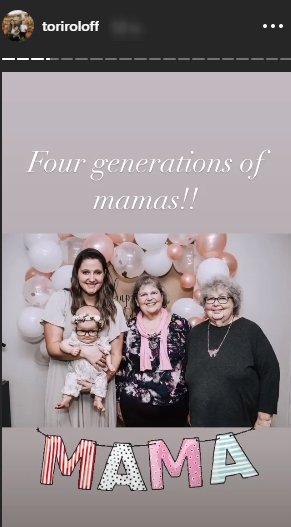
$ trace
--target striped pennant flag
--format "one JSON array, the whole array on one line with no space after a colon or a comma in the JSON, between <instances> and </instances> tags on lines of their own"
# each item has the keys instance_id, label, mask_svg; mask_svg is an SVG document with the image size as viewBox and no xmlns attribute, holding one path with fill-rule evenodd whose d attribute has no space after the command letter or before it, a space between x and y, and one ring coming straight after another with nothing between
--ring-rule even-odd
<instances>
[{"instance_id":1,"label":"striped pennant flag","mask_svg":"<svg viewBox=\"0 0 291 527\"><path fill-rule=\"evenodd\" d=\"M96 442L84 439L80 440L78 445L70 459L68 458L65 446L61 436L46 436L43 458L42 470L40 483L46 485L53 485L53 480L56 460L57 460L62 475L70 477L76 466L80 460L79 478L78 483L78 489L90 490L92 485L96 453Z\"/></svg>"},{"instance_id":2,"label":"striped pennant flag","mask_svg":"<svg viewBox=\"0 0 291 527\"><path fill-rule=\"evenodd\" d=\"M240 445L232 433L226 433L228 434L217 435L215 445L213 457L213 462L211 480L211 484L218 484L225 483L226 477L240 474L243 478L247 478L260 475L258 473L250 462ZM235 463L226 464L227 452L229 452Z\"/></svg>"}]
</instances>

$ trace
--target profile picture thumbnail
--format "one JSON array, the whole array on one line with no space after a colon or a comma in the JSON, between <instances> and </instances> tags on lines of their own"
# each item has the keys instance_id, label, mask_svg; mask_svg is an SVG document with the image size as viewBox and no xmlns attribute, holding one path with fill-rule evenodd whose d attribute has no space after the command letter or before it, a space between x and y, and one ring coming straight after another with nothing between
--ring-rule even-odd
<instances>
[{"instance_id":1,"label":"profile picture thumbnail","mask_svg":"<svg viewBox=\"0 0 291 527\"><path fill-rule=\"evenodd\" d=\"M17 42L23 42L28 40L31 36L34 30L34 21L32 17L26 12L21 10L13 10L8 13L3 19L2 24L2 29L3 33L9 40Z\"/></svg>"}]
</instances>

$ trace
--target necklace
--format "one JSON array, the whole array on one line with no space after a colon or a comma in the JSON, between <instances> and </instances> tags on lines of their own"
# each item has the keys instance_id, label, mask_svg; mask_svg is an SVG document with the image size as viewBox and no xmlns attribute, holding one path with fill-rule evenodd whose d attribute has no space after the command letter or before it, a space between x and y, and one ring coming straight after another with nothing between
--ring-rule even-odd
<instances>
[{"instance_id":1,"label":"necklace","mask_svg":"<svg viewBox=\"0 0 291 527\"><path fill-rule=\"evenodd\" d=\"M215 358L220 349L224 342L229 332L231 327L234 320L234 316L221 342L217 348L215 349L210 349L209 336L210 330L209 332L210 324L210 320L208 323L208 352L211 358Z\"/></svg>"}]
</instances>

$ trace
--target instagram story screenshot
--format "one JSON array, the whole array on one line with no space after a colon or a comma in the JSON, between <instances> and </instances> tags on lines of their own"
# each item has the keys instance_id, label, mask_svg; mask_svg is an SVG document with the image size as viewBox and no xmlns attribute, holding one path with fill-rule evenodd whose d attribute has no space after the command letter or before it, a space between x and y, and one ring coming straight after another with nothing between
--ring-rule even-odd
<instances>
[{"instance_id":1,"label":"instagram story screenshot","mask_svg":"<svg viewBox=\"0 0 291 527\"><path fill-rule=\"evenodd\" d=\"M286 2L280 1L271 7L262 2L220 3L119 2L41 3L29 0L21 4L6 0L1 3L2 127L2 387L3 527L50 527L55 524L73 527L97 522L104 526L188 525L192 520L200 527L211 525L285 527L290 524L291 428L291 218L290 214L291 28Z\"/></svg>"}]
</instances>

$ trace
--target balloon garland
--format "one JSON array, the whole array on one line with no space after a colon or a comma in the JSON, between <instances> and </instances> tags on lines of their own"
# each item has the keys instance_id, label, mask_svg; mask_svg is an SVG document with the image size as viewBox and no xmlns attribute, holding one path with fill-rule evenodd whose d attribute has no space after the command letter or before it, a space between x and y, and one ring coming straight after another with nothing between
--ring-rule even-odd
<instances>
[{"instance_id":1,"label":"balloon garland","mask_svg":"<svg viewBox=\"0 0 291 527\"><path fill-rule=\"evenodd\" d=\"M180 276L180 290L193 290L193 298L180 298L173 303L171 311L187 319L193 327L204 320L204 312L200 304L200 287L215 275L234 276L237 270L238 263L234 255L225 251L227 240L227 234L156 234L140 233L134 234L112 233L62 233L56 234L34 233L24 235L24 242L31 265L25 275L23 294L26 304L18 319L18 328L23 338L29 342L38 342L43 339L43 329L40 323L42 319L44 307L53 292L70 287L73 264L78 253L83 249L93 247L101 252L119 277L135 279L145 272L158 277L166 276L173 267Z\"/></svg>"}]
</instances>

